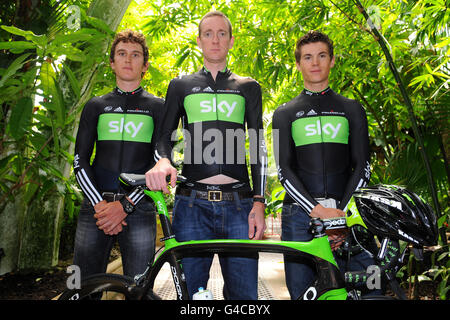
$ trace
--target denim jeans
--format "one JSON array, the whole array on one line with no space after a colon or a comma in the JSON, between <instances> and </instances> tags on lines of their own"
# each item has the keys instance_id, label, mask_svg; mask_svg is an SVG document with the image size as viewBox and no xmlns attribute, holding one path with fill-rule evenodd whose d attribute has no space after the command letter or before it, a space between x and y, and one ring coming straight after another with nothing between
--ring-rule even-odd
<instances>
[{"instance_id":1,"label":"denim jeans","mask_svg":"<svg viewBox=\"0 0 450 320\"><path fill-rule=\"evenodd\" d=\"M94 216L95 212L93 207L86 198L83 202L79 214L75 240L74 264L80 267L82 279L93 274L106 272L108 261L112 247L116 240L118 241L122 258L122 262L124 275L133 277L144 272L149 261L153 259L155 248L156 222L155 217L155 210L153 204L148 200L144 198L137 204L136 209L131 215L127 216L125 221L127 224L120 233L114 236L106 235L103 231L98 229Z\"/></svg>"},{"instance_id":2,"label":"denim jeans","mask_svg":"<svg viewBox=\"0 0 450 320\"><path fill-rule=\"evenodd\" d=\"M282 214L282 241L309 241L314 237L308 232L310 220L309 214L303 211L298 205L292 204L283 205ZM315 272L310 260L305 260L300 263L296 260L286 255L284 260L285 270L286 282L291 299L298 299L303 292L315 279ZM368 266L375 264L374 260L367 252L363 251L361 253L354 255L347 263L347 259L334 256L342 273L349 271L359 271L366 270ZM381 290L375 290L365 293L370 293L371 295L380 294Z\"/></svg>"},{"instance_id":3,"label":"denim jeans","mask_svg":"<svg viewBox=\"0 0 450 320\"><path fill-rule=\"evenodd\" d=\"M248 215L252 207L252 200L248 199L214 202L195 198L195 190L190 197L177 195L176 194L173 213L173 231L178 241L222 239L248 239ZM234 254L218 254L224 282L223 294L225 299L238 300L257 300L258 254L251 256L238 256ZM190 256L182 259L182 267L185 274L188 290L190 297L201 287L206 288L213 258L213 254L203 254L199 256Z\"/></svg>"}]
</instances>

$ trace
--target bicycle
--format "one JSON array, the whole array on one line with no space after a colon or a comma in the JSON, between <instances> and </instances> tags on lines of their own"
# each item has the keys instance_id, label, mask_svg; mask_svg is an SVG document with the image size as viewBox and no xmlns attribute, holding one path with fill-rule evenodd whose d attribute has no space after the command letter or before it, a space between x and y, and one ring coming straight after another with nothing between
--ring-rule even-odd
<instances>
[{"instance_id":1,"label":"bicycle","mask_svg":"<svg viewBox=\"0 0 450 320\"><path fill-rule=\"evenodd\" d=\"M188 300L189 296L184 276L180 262L182 258L193 254L208 253L237 253L242 254L260 252L280 253L312 260L317 273L316 280L304 292L298 299L313 300L333 300L362 299L361 295L353 289L347 290L347 288L366 283L372 274L365 271L349 272L342 275L333 256L326 231L344 227L350 228L356 225L367 227L352 200L351 216L323 221L316 218L311 219L311 230L313 240L305 242L252 240L207 240L178 242L173 233L169 216L164 197L161 191L151 191L146 188L144 175L121 174L120 179L122 183L130 187L143 189L145 194L153 199L160 220L164 236L161 240L165 245L155 255L154 261L149 261L147 268L143 274L137 275L133 278L115 274L98 274L88 277L81 282L81 289L66 289L58 300L75 300L95 298L102 294L109 292L121 294L127 300L158 300L162 299L153 291L156 277L165 263L169 263L173 281L176 292L177 300ZM379 270L384 279L389 281L391 288L400 299L406 299L395 279L395 274L403 260L406 250L400 250L399 239L391 239L385 236L382 241L377 258ZM363 299L392 299L388 296L368 296ZM185 178L178 176L178 182L183 182Z\"/></svg>"}]
</instances>

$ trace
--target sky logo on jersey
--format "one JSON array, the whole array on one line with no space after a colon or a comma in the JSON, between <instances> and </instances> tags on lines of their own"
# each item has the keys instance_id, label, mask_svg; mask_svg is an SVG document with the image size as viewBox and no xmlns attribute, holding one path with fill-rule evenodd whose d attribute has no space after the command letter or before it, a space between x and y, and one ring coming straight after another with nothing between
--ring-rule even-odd
<instances>
[{"instance_id":1,"label":"sky logo on jersey","mask_svg":"<svg viewBox=\"0 0 450 320\"><path fill-rule=\"evenodd\" d=\"M201 108L202 108L200 112L205 113L213 112L217 112L217 110L222 113L225 113L227 118L229 118L233 112L235 108L237 103L236 101L232 102L232 105L229 105L227 101L222 101L218 104L215 97L213 97L212 101L207 100L205 101L201 101L200 104Z\"/></svg>"},{"instance_id":2,"label":"sky logo on jersey","mask_svg":"<svg viewBox=\"0 0 450 320\"><path fill-rule=\"evenodd\" d=\"M218 120L239 123L244 123L245 107L245 100L242 96L234 94L208 94L200 93L198 94L192 94L187 96L184 101L184 105L187 113L188 123L211 121Z\"/></svg>"},{"instance_id":3,"label":"sky logo on jersey","mask_svg":"<svg viewBox=\"0 0 450 320\"><path fill-rule=\"evenodd\" d=\"M151 141L154 128L154 125L152 117L146 115L136 114L123 114L105 113L107 114L100 114L97 128L99 141L106 140L118 140L150 143Z\"/></svg>"},{"instance_id":4,"label":"sky logo on jersey","mask_svg":"<svg viewBox=\"0 0 450 320\"><path fill-rule=\"evenodd\" d=\"M316 117L311 117L298 119L292 123L292 136L296 146L300 146L318 143L335 143L348 144L349 128L348 121L345 117L335 116L320 116Z\"/></svg>"}]
</instances>

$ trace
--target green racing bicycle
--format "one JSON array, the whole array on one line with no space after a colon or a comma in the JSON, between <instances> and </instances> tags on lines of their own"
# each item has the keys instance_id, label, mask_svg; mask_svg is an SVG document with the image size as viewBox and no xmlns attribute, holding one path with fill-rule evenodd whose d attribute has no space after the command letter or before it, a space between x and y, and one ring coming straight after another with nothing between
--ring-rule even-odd
<instances>
[{"instance_id":1,"label":"green racing bicycle","mask_svg":"<svg viewBox=\"0 0 450 320\"><path fill-rule=\"evenodd\" d=\"M313 240L305 242L254 240L209 240L178 242L172 230L170 219L163 193L159 191L151 191L146 188L144 175L120 174L120 181L130 187L144 189L145 194L153 199L160 220L164 236L162 240L164 245L149 264L143 274L137 275L133 278L116 274L95 274L83 280L79 289L66 289L58 299L63 300L98 299L101 295L104 299L110 296L105 293L117 293L127 300L161 300L154 290L155 280L164 265L169 264L177 299L188 301L189 297L181 263L182 258L203 253L235 253L241 254L260 252L279 253L312 261L316 271L316 279L298 299L313 300L380 299L390 299L386 296L362 297L354 288L367 282L373 274L363 271L341 273L335 260L329 242L327 232L340 228L360 226L381 239L376 259L379 276L390 284L391 288L401 300L406 298L396 281L395 275L402 263L406 248L401 251L399 241L411 243L417 251L423 245L433 245L437 240L437 229L435 216L430 207L414 193L396 186L379 186L363 188L355 193L350 203L347 217L325 220L315 218L311 219L310 231L313 235ZM178 180L182 182L184 178L179 175Z\"/></svg>"}]
</instances>

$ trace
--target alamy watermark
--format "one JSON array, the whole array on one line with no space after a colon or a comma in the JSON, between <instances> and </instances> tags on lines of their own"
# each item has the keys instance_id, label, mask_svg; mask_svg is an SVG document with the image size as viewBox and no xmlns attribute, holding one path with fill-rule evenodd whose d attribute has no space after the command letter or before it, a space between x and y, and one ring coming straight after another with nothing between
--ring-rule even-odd
<instances>
[{"instance_id":1,"label":"alamy watermark","mask_svg":"<svg viewBox=\"0 0 450 320\"><path fill-rule=\"evenodd\" d=\"M366 282L366 285L369 290L377 290L381 289L381 271L378 265L369 265L366 271L369 276Z\"/></svg>"},{"instance_id":2,"label":"alamy watermark","mask_svg":"<svg viewBox=\"0 0 450 320\"><path fill-rule=\"evenodd\" d=\"M69 275L66 281L66 287L71 290L78 289L82 288L81 287L81 271L79 266L77 265L70 265L69 267L68 265L66 272L71 275Z\"/></svg>"},{"instance_id":3,"label":"alamy watermark","mask_svg":"<svg viewBox=\"0 0 450 320\"><path fill-rule=\"evenodd\" d=\"M80 7L76 5L70 5L67 9L70 13L68 17L67 22L66 24L68 29L76 31L76 30L80 29L81 25L81 14Z\"/></svg>"},{"instance_id":4,"label":"alamy watermark","mask_svg":"<svg viewBox=\"0 0 450 320\"><path fill-rule=\"evenodd\" d=\"M172 159L177 152L184 154L183 164L204 164L208 165L215 164L227 164L231 165L238 164L245 164L247 155L249 155L249 164L258 164L258 155L265 155L267 152L264 136L264 130L247 129L247 133L242 129L226 129L225 132L215 128L210 128L203 131L203 123L194 123L192 132L183 129L181 132L183 138L183 142L176 145L172 151ZM171 141L175 142L180 140L180 131L174 130L171 136ZM249 143L249 148L246 147L247 136Z\"/></svg>"},{"instance_id":5,"label":"alamy watermark","mask_svg":"<svg viewBox=\"0 0 450 320\"><path fill-rule=\"evenodd\" d=\"M368 276L365 282L367 289L372 290L380 290L381 288L381 270L379 266L375 265L371 265L367 267L366 272ZM307 289L303 295L303 300L314 300L317 298L318 294L317 289L313 286L312 286Z\"/></svg>"},{"instance_id":6,"label":"alamy watermark","mask_svg":"<svg viewBox=\"0 0 450 320\"><path fill-rule=\"evenodd\" d=\"M366 11L368 15L367 23L370 28L380 30L381 28L381 12L379 7L375 5L370 5L366 10Z\"/></svg>"}]
</instances>

